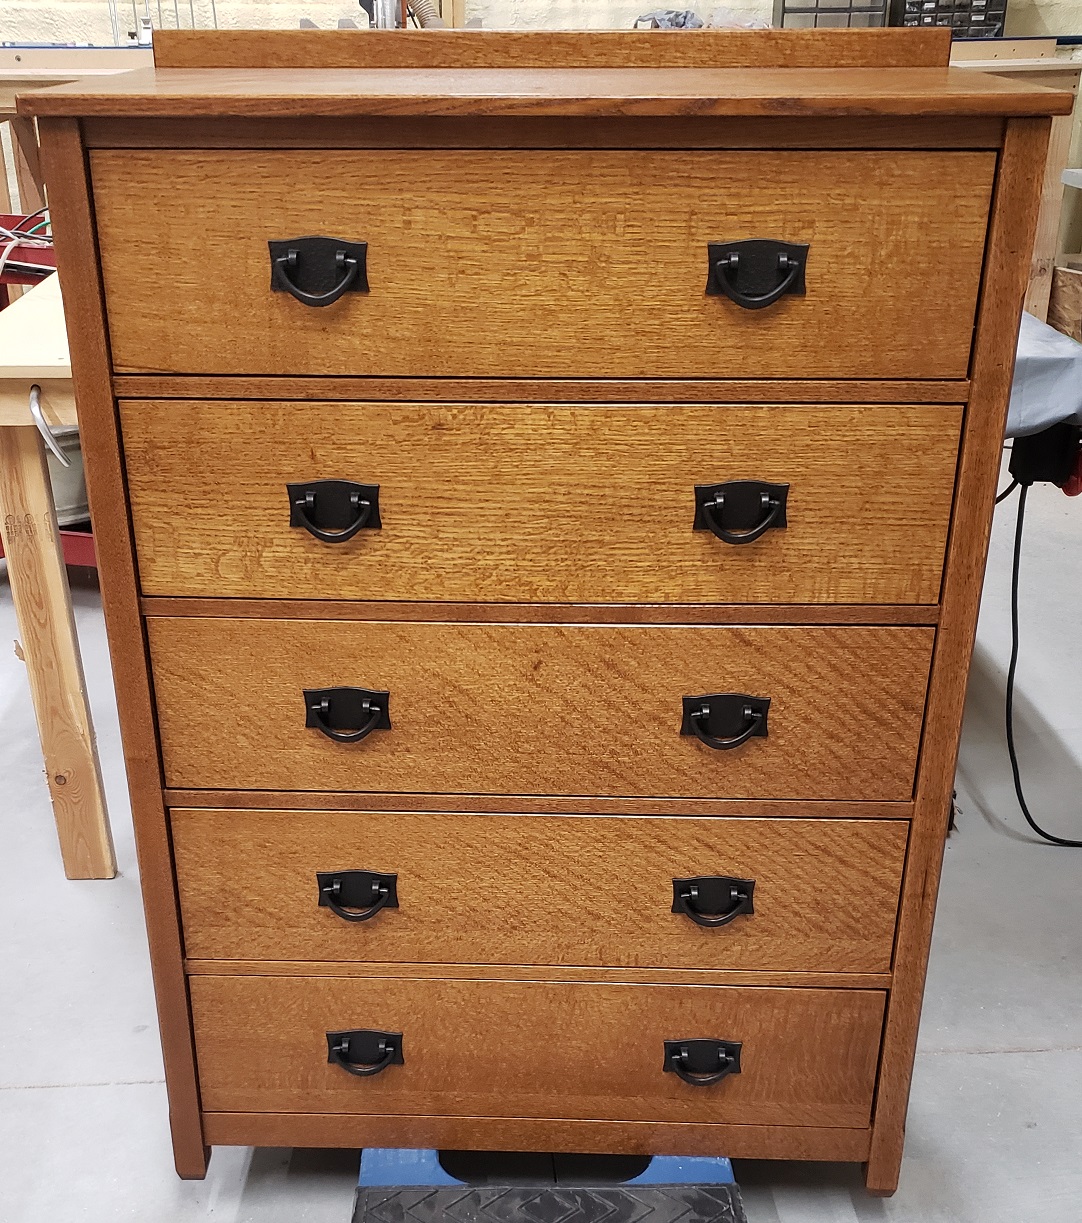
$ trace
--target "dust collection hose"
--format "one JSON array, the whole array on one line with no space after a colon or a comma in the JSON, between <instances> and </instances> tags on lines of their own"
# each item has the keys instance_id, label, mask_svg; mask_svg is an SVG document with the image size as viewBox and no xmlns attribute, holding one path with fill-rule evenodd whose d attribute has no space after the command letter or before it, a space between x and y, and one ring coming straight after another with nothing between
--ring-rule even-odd
<instances>
[{"instance_id":1,"label":"dust collection hose","mask_svg":"<svg viewBox=\"0 0 1082 1223\"><path fill-rule=\"evenodd\" d=\"M437 0L409 0L410 7L420 27L425 28L446 28L446 24L440 15Z\"/></svg>"}]
</instances>

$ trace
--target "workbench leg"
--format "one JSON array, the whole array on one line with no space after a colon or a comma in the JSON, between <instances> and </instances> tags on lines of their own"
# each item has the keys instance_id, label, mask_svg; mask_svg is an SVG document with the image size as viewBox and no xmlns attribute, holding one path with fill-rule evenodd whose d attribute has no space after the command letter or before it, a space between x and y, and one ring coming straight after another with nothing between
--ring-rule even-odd
<instances>
[{"instance_id":1,"label":"workbench leg","mask_svg":"<svg viewBox=\"0 0 1082 1223\"><path fill-rule=\"evenodd\" d=\"M1073 115L1053 117L1048 155L1043 178L1041 202L1031 268L1031 277L1024 305L1025 311L1046 322L1047 317L1054 269L1059 251L1058 247L1064 188L1061 174L1068 164L1073 128Z\"/></svg>"},{"instance_id":2,"label":"workbench leg","mask_svg":"<svg viewBox=\"0 0 1082 1223\"><path fill-rule=\"evenodd\" d=\"M115 877L116 867L90 713L43 443L34 426L0 427L0 527L17 618L66 876L78 879Z\"/></svg>"}]
</instances>

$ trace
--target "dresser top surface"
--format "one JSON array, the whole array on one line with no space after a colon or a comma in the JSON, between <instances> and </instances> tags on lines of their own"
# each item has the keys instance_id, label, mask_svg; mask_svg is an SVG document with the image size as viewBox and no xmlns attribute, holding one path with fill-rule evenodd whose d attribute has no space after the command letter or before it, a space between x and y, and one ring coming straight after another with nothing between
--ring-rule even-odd
<instances>
[{"instance_id":1,"label":"dresser top surface","mask_svg":"<svg viewBox=\"0 0 1082 1223\"><path fill-rule=\"evenodd\" d=\"M157 68L80 81L20 96L19 112L41 116L99 116L177 118L252 117L256 118L402 116L784 117L989 115L994 116L1056 115L1070 113L1073 95L971 70L942 67L843 68L531 67L480 68L442 67L356 68Z\"/></svg>"}]
</instances>

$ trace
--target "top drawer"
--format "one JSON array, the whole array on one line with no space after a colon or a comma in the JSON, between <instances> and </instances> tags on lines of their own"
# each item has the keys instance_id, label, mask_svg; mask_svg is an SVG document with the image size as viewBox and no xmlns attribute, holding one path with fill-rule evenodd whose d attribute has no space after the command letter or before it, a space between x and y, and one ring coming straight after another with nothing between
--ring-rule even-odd
<instances>
[{"instance_id":1,"label":"top drawer","mask_svg":"<svg viewBox=\"0 0 1082 1223\"><path fill-rule=\"evenodd\" d=\"M271 375L863 378L962 378L967 372L995 159L992 152L857 151L429 150L100 150L91 160L114 365L122 371ZM272 288L269 243L314 235L366 245L367 292L346 291L334 304L314 307ZM705 289L713 267L708 246L754 239L806 245L803 295L788 293L766 307L749 308ZM768 293L789 275L774 253L752 283L754 256L746 250L738 267L723 274L742 293ZM312 255L300 255L292 277L313 290L336 282L333 248L328 266L311 282Z\"/></svg>"}]
</instances>

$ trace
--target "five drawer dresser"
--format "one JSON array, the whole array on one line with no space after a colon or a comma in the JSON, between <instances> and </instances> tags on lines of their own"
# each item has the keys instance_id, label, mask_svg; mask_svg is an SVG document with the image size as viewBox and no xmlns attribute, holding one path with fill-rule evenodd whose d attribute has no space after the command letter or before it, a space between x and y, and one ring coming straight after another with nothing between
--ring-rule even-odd
<instances>
[{"instance_id":1,"label":"five drawer dresser","mask_svg":"<svg viewBox=\"0 0 1082 1223\"><path fill-rule=\"evenodd\" d=\"M863 1161L869 1190L894 1191L1014 349L1050 124L1070 96L947 67L948 31L863 32L162 34L153 69L24 96L19 105L38 119L64 291L156 982L178 1173L199 1178L213 1144L587 1151Z\"/></svg>"}]
</instances>

